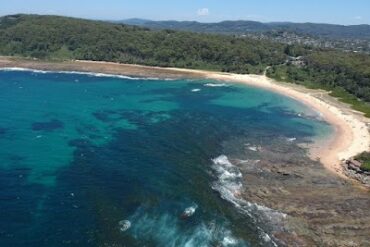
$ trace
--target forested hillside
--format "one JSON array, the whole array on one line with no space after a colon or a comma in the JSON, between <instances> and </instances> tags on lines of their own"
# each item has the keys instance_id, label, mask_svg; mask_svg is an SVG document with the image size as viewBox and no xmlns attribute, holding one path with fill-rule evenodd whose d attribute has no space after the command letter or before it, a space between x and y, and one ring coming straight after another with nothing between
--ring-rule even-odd
<instances>
[{"instance_id":1,"label":"forested hillside","mask_svg":"<svg viewBox=\"0 0 370 247\"><path fill-rule=\"evenodd\" d=\"M52 16L15 15L2 18L0 22L0 53L4 55L15 55L41 58L66 59L80 59L142 64L149 65L184 67L246 73L261 73L266 66L273 64L281 64L286 58L283 45L267 42L261 42L251 39L235 38L227 36L207 34L198 34L186 32L178 32L166 30L162 31L151 31L145 28L102 22Z\"/></svg>"},{"instance_id":2,"label":"forested hillside","mask_svg":"<svg viewBox=\"0 0 370 247\"><path fill-rule=\"evenodd\" d=\"M21 15L5 16L0 19L0 55L7 55L57 60L72 59L92 60L160 66L170 66L186 68L204 69L240 73L256 73L261 74L267 66L271 66L266 75L277 79L306 85L306 86L331 90L334 96L340 97L345 101L354 105L355 109L365 112L370 116L370 56L365 54L349 53L331 50L317 49L305 46L289 45L267 41L260 41L243 37L164 30L153 31L146 28L103 22L53 16Z\"/></svg>"}]
</instances>

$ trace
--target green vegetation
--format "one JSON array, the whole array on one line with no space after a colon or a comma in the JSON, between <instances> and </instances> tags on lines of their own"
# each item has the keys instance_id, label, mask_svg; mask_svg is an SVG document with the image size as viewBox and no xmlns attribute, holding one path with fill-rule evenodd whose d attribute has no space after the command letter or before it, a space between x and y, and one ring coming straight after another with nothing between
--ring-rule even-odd
<instances>
[{"instance_id":1,"label":"green vegetation","mask_svg":"<svg viewBox=\"0 0 370 247\"><path fill-rule=\"evenodd\" d=\"M367 171L370 172L370 153L368 152L364 152L360 154L355 157L355 159L361 162L362 164L361 168L363 171Z\"/></svg>"},{"instance_id":2,"label":"green vegetation","mask_svg":"<svg viewBox=\"0 0 370 247\"><path fill-rule=\"evenodd\" d=\"M331 95L338 98L345 103L351 104L354 109L365 113L367 117L370 117L370 56L364 54L346 53L337 51L317 50L304 54L300 54L304 56L301 61L304 65L297 65L290 63L274 66L268 71L268 76L273 78L303 85L310 88L320 88L326 90L331 91Z\"/></svg>"},{"instance_id":3,"label":"green vegetation","mask_svg":"<svg viewBox=\"0 0 370 247\"><path fill-rule=\"evenodd\" d=\"M17 56L53 60L64 60L75 59L118 62L122 63L202 69L239 73L251 73L262 74L266 66L271 66L267 72L267 76L280 80L299 84L314 88L320 88L331 91L331 95L339 98L343 101L352 105L354 109L362 111L370 118L370 56L365 54L348 53L339 51L318 49L297 45L289 45L268 41L262 41L249 38L214 34L206 34L167 30L150 30L146 28L105 22L53 16L21 15L14 15L0 18L0 55Z\"/></svg>"},{"instance_id":4,"label":"green vegetation","mask_svg":"<svg viewBox=\"0 0 370 247\"><path fill-rule=\"evenodd\" d=\"M366 161L366 162L362 164L361 168L362 170L370 172L370 160Z\"/></svg>"},{"instance_id":5,"label":"green vegetation","mask_svg":"<svg viewBox=\"0 0 370 247\"><path fill-rule=\"evenodd\" d=\"M198 34L186 32L177 32L168 30L158 31L151 31L146 28L103 22L52 16L16 15L2 18L0 22L0 54L6 55L32 57L47 59L77 59L119 62L161 66L170 66L213 70L243 73L261 73L266 66L280 63L285 60L287 56L283 53L284 45L259 41L212 34Z\"/></svg>"}]
</instances>

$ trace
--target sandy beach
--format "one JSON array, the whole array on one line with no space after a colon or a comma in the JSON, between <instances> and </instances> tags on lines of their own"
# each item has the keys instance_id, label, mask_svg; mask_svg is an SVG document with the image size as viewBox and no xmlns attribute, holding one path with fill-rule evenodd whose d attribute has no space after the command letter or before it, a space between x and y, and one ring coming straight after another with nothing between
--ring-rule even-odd
<instances>
[{"instance_id":1,"label":"sandy beach","mask_svg":"<svg viewBox=\"0 0 370 247\"><path fill-rule=\"evenodd\" d=\"M341 163L342 160L350 158L361 152L369 150L370 144L370 134L368 128L370 120L366 118L360 113L353 110L348 106L329 96L327 92L319 90L312 90L293 84L277 82L263 75L243 75L237 74L174 68L164 68L136 65L130 65L107 62L83 61L51 62L45 62L34 60L27 60L4 57L0 57L0 67L13 67L48 70L78 71L138 76L168 78L205 78L229 82L242 83L251 86L258 87L278 93L290 97L307 105L316 111L321 113L324 120L335 127L335 132L330 139L314 143L310 148L310 157L315 160L319 159L322 164L330 171L343 178L347 178L344 173Z\"/></svg>"},{"instance_id":2,"label":"sandy beach","mask_svg":"<svg viewBox=\"0 0 370 247\"><path fill-rule=\"evenodd\" d=\"M228 81L242 82L248 85L259 87L279 93L292 98L305 104L321 114L324 120L334 127L335 132L328 140L321 140L310 146L310 157L315 160L319 159L322 164L330 171L344 178L348 178L344 174L341 162L369 149L370 143L370 136L368 128L369 119L366 119L361 113L353 111L350 107L329 96L327 92L319 90L311 90L295 85L277 82L262 75L248 75L226 74L210 73L206 76L210 78Z\"/></svg>"},{"instance_id":3,"label":"sandy beach","mask_svg":"<svg viewBox=\"0 0 370 247\"><path fill-rule=\"evenodd\" d=\"M368 187L353 179L346 176L341 164L341 159L347 159L361 152L369 150L370 136L368 128L370 120L329 95L325 91L308 89L294 84L279 82L270 79L263 75L241 75L237 74L174 68L165 68L90 61L42 61L8 57L0 57L0 68L22 68L51 71L73 71L110 74L137 77L166 78L183 79L181 78L209 79L226 83L239 83L272 91L292 98L306 105L321 115L324 120L334 127L334 133L324 140L318 139L307 147L311 160L305 154L300 145L285 144L290 149L281 149L277 146L265 148L258 153L258 163L244 165L240 163L240 170L243 174L243 191L237 196L253 205L263 205L262 210L258 211L260 216L272 228L270 235L283 246L369 246L370 240L369 236L370 224L369 204L370 200ZM229 158L236 163L248 158L250 154L240 154L236 157ZM284 218L275 218L275 213L284 213Z\"/></svg>"}]
</instances>

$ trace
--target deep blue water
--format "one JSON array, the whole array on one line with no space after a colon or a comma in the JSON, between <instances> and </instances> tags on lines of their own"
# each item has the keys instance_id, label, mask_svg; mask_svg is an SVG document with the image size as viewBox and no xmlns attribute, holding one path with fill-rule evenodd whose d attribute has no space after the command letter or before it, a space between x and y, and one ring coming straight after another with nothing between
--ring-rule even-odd
<instances>
[{"instance_id":1,"label":"deep blue water","mask_svg":"<svg viewBox=\"0 0 370 247\"><path fill-rule=\"evenodd\" d=\"M325 135L330 128L316 118L316 114L297 102L282 96L263 90L235 84L221 85L217 82L202 80L149 80L142 78L124 78L68 73L44 73L28 71L0 71L0 246L160 246L273 246L273 241L267 238L265 227L254 218L258 211L255 206L239 210L234 206L245 202L235 192L242 191L242 174L229 157L238 155L230 140L242 140L249 149L269 144L272 139L294 138L304 143L315 137Z\"/></svg>"}]
</instances>

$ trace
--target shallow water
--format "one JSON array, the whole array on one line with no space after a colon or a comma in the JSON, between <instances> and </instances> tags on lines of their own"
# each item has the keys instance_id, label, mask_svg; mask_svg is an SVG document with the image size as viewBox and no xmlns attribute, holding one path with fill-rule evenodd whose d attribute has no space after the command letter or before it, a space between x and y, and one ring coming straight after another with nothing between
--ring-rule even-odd
<instances>
[{"instance_id":1,"label":"shallow water","mask_svg":"<svg viewBox=\"0 0 370 247\"><path fill-rule=\"evenodd\" d=\"M240 139L252 153L269 144L268 140L289 140L292 144L309 141L316 137L327 135L331 129L312 111L294 100L263 90L235 84L223 84L207 80L150 80L143 78L124 78L73 73L46 73L27 71L0 71L0 213L0 246L251 246L274 246L274 240L269 238L263 222L257 219L259 213L264 214L268 213L274 217L284 217L279 213L237 197L243 188L240 170L228 158L229 140Z\"/></svg>"}]
</instances>

